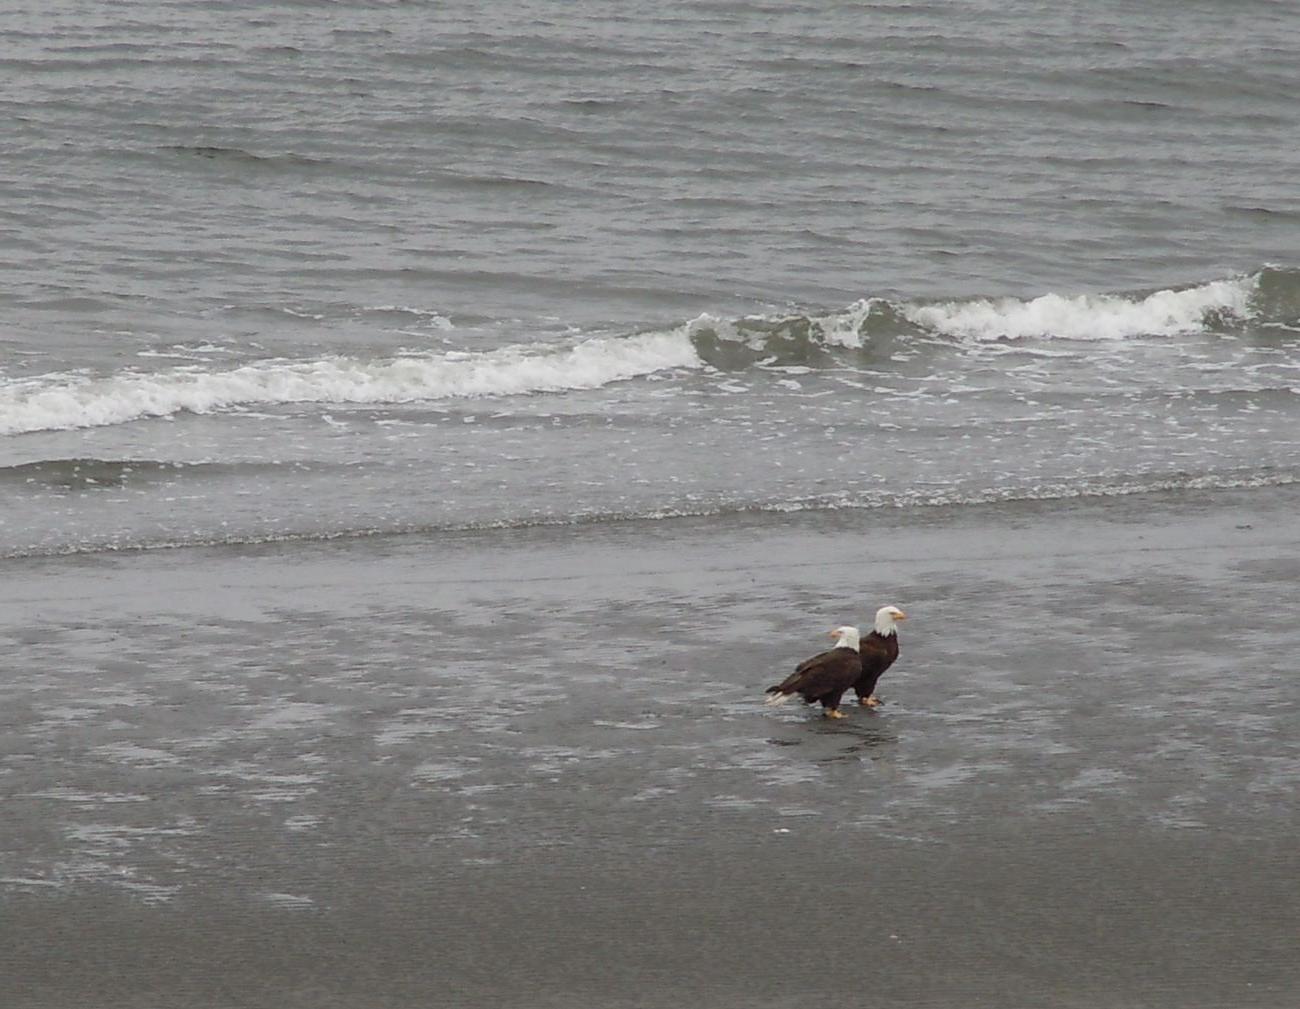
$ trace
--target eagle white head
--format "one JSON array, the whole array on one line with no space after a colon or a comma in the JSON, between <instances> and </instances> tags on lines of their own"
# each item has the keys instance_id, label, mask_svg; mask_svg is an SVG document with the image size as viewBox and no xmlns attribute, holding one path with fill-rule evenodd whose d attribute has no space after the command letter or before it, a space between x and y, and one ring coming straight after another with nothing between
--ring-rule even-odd
<instances>
[{"instance_id":1,"label":"eagle white head","mask_svg":"<svg viewBox=\"0 0 1300 1009\"><path fill-rule=\"evenodd\" d=\"M875 616L874 629L877 634L886 637L896 634L896 621L906 620L906 614L900 609L895 606L889 605L879 609Z\"/></svg>"},{"instance_id":2,"label":"eagle white head","mask_svg":"<svg viewBox=\"0 0 1300 1009\"><path fill-rule=\"evenodd\" d=\"M857 651L860 644L860 632L858 628L853 626L842 626L830 631L831 636L836 639L836 647L850 648Z\"/></svg>"}]
</instances>

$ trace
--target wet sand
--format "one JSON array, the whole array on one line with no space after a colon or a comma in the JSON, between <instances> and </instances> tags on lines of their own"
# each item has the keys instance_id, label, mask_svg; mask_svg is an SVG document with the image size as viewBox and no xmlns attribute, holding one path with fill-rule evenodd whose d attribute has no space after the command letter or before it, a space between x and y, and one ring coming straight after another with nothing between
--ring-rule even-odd
<instances>
[{"instance_id":1,"label":"wet sand","mask_svg":"<svg viewBox=\"0 0 1300 1009\"><path fill-rule=\"evenodd\" d=\"M6 939L0 969L6 1007L679 1007L892 1006L1291 1007L1300 984L1300 860L1298 856L1300 489L1282 489L896 512L769 516L3 562L0 621L7 659L0 683L0 898ZM909 610L900 662L880 683L886 707L830 724L800 706L764 709L761 690L825 641L824 631L891 601Z\"/></svg>"}]
</instances>

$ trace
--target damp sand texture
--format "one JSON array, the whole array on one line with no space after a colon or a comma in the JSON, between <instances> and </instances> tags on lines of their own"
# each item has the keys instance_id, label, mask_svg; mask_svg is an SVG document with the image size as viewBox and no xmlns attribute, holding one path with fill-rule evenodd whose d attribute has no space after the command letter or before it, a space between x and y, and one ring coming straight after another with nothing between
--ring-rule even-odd
<instances>
[{"instance_id":1,"label":"damp sand texture","mask_svg":"<svg viewBox=\"0 0 1300 1009\"><path fill-rule=\"evenodd\" d=\"M1 631L9 642L0 731L7 1005L20 1009L72 1006L801 1006L1287 1006L1296 989L1297 879L1297 623L1283 601L1297 582L1295 491L1279 488L1186 495L850 517L824 514L206 550L7 562ZM855 608L864 619L884 589L909 612L900 660L879 685L887 706L831 724L803 706L765 709L761 692Z\"/></svg>"}]
</instances>

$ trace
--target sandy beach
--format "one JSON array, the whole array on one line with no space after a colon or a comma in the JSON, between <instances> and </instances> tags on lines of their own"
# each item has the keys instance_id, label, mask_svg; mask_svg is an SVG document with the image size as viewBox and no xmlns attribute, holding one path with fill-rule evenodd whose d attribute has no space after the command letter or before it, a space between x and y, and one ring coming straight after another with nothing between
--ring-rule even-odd
<instances>
[{"instance_id":1,"label":"sandy beach","mask_svg":"<svg viewBox=\"0 0 1300 1009\"><path fill-rule=\"evenodd\" d=\"M1300 161L1300 4L918 3L120 3L10 5L0 25L6 91L4 271L0 294L0 1009L1297 1009L1300 999ZM764 689L886 603L905 609L901 657L877 687L885 706L832 721L798 703L766 708Z\"/></svg>"},{"instance_id":2,"label":"sandy beach","mask_svg":"<svg viewBox=\"0 0 1300 1009\"><path fill-rule=\"evenodd\" d=\"M7 561L0 630L8 641L0 718L5 1004L16 1009L236 1006L932 1006L1279 1007L1290 1005L1300 979L1294 948L1300 915L1295 591L1300 493L1289 488L892 512L744 517ZM909 610L901 658L879 687L886 706L831 725L800 705L765 710L761 690L825 640L824 631L891 601Z\"/></svg>"}]
</instances>

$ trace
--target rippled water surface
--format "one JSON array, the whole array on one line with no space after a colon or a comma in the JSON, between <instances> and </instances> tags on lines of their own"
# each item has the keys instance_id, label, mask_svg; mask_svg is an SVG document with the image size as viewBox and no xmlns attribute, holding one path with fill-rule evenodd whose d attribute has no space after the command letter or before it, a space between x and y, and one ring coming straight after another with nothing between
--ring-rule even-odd
<instances>
[{"instance_id":1,"label":"rippled water surface","mask_svg":"<svg viewBox=\"0 0 1300 1009\"><path fill-rule=\"evenodd\" d=\"M6 554L757 509L863 507L1285 482L1296 479L1300 396L1296 74L1289 55L1300 30L1288 5L1154 5L1138 20L1121 4L1080 8L873 4L827 10L802 5L690 4L627 13L541 3L495 10L453 5L89 5L15 13L3 29L10 156L1 170L11 224L0 304L0 479L8 498L0 539Z\"/></svg>"}]
</instances>

